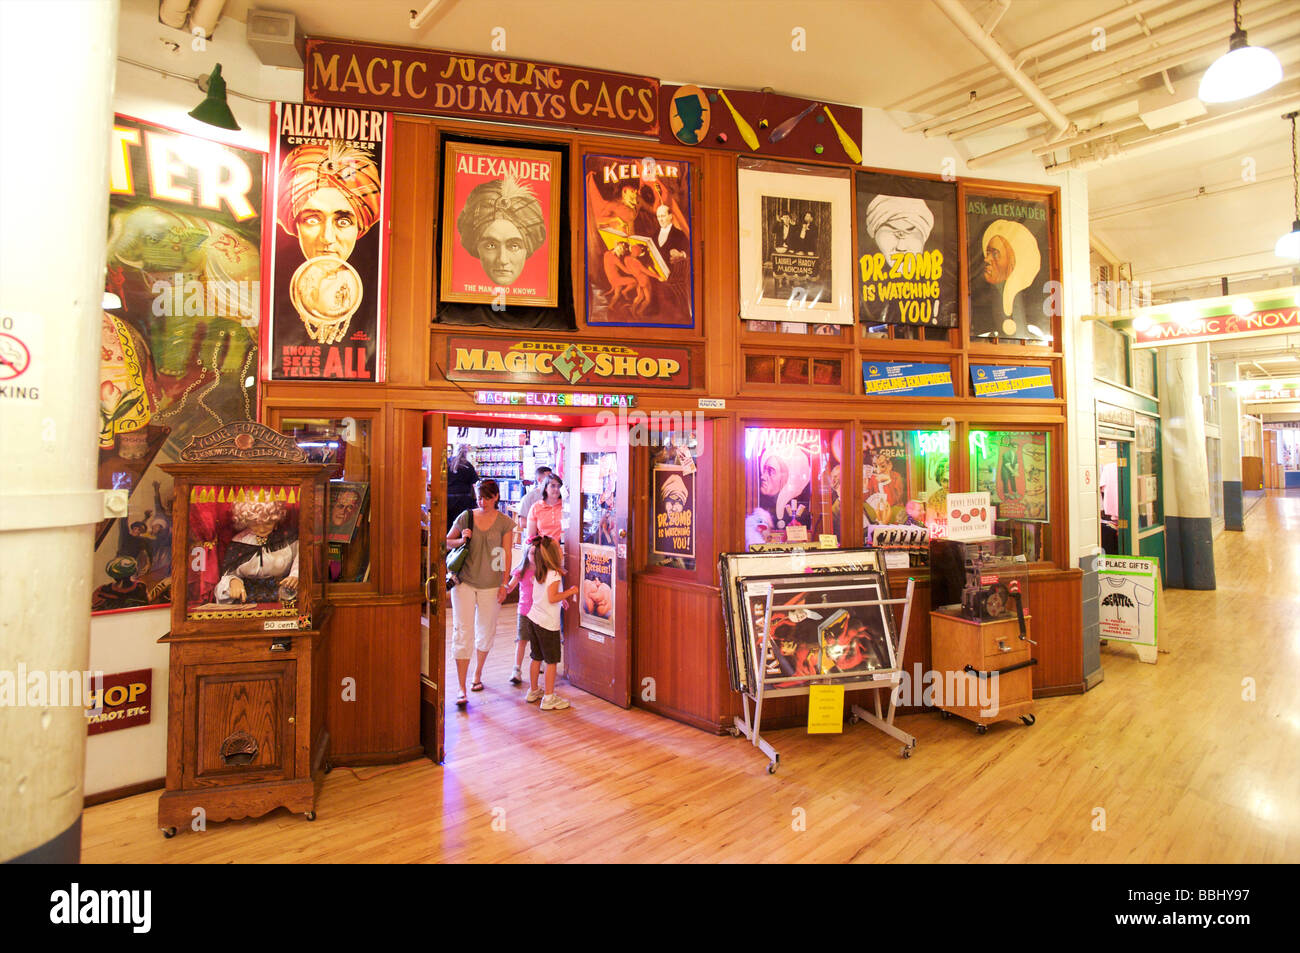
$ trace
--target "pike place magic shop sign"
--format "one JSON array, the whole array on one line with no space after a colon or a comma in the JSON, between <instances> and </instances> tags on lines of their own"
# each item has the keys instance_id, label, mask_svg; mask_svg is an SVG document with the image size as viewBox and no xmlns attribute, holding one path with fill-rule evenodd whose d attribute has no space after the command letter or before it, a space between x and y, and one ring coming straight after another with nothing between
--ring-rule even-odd
<instances>
[{"instance_id":1,"label":"pike place magic shop sign","mask_svg":"<svg viewBox=\"0 0 1300 953\"><path fill-rule=\"evenodd\" d=\"M448 340L447 379L457 381L527 384L632 386L671 389L686 389L692 386L691 350L685 348L653 346L649 347L521 340L452 335Z\"/></svg>"}]
</instances>

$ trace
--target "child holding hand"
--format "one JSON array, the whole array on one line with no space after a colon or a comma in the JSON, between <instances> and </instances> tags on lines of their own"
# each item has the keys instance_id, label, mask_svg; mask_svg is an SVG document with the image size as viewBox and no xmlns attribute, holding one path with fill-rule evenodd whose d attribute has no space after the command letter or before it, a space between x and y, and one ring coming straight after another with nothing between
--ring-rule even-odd
<instances>
[{"instance_id":1,"label":"child holding hand","mask_svg":"<svg viewBox=\"0 0 1300 953\"><path fill-rule=\"evenodd\" d=\"M543 536L535 542L533 549L534 570L529 581L533 587L532 604L525 616L520 619L521 628L528 632L531 651L530 690L524 699L530 704L541 699L541 710L560 710L570 707L569 703L554 693L556 669L561 660L560 607L563 602L577 593L577 586L562 590L562 557L559 545L552 538ZM546 663L544 693L538 686L542 661Z\"/></svg>"}]
</instances>

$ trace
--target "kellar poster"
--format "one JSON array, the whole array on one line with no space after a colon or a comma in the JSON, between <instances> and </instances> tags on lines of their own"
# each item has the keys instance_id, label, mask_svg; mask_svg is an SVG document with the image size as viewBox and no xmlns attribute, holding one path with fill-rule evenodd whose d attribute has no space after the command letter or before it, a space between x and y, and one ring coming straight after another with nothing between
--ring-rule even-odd
<instances>
[{"instance_id":1,"label":"kellar poster","mask_svg":"<svg viewBox=\"0 0 1300 953\"><path fill-rule=\"evenodd\" d=\"M178 461L179 451L191 438L230 422L255 419L261 262L263 153L232 147L119 115L113 124L105 287L121 304L103 312L101 326L99 487L129 490L128 516L97 526L92 610L104 611L165 604L170 601L172 482L159 465Z\"/></svg>"},{"instance_id":2,"label":"kellar poster","mask_svg":"<svg viewBox=\"0 0 1300 953\"><path fill-rule=\"evenodd\" d=\"M584 159L584 190L586 209L586 254L587 320L589 324L676 327L691 328L694 324L693 235L690 162L588 154Z\"/></svg>"},{"instance_id":3,"label":"kellar poster","mask_svg":"<svg viewBox=\"0 0 1300 953\"><path fill-rule=\"evenodd\" d=\"M388 123L384 112L283 103L277 106L275 209L277 227L272 249L269 373L274 380L382 380L382 342L386 271L386 200L384 188Z\"/></svg>"}]
</instances>

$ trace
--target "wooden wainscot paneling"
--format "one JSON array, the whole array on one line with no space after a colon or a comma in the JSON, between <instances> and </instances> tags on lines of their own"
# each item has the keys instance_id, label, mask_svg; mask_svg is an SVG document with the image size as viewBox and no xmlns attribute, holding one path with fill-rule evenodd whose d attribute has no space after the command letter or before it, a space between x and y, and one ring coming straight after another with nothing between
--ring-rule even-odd
<instances>
[{"instance_id":1,"label":"wooden wainscot paneling","mask_svg":"<svg viewBox=\"0 0 1300 953\"><path fill-rule=\"evenodd\" d=\"M635 575L633 583L633 703L638 707L718 734L727 730L738 707L733 706L728 685L721 604L717 588L682 582L665 574L643 572ZM654 700L646 700L645 678L654 678Z\"/></svg>"},{"instance_id":2,"label":"wooden wainscot paneling","mask_svg":"<svg viewBox=\"0 0 1300 953\"><path fill-rule=\"evenodd\" d=\"M1082 636L1082 572L1076 569L1032 571L1029 581L1029 602L1025 610L1035 619L1031 637L1039 643L1031 648L1032 656L1038 659L1038 665L1033 668L1033 691L1035 697L1082 693L1084 689Z\"/></svg>"}]
</instances>

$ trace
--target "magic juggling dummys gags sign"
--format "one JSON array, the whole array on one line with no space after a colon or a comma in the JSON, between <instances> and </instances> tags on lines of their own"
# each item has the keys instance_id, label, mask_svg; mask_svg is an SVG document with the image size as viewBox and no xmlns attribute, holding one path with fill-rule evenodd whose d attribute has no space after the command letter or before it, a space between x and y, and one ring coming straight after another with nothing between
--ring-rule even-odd
<instances>
[{"instance_id":1,"label":"magic juggling dummys gags sign","mask_svg":"<svg viewBox=\"0 0 1300 953\"><path fill-rule=\"evenodd\" d=\"M317 38L307 38L304 72L304 99L310 103L555 126L650 136L658 136L658 81L653 78L559 65L455 52Z\"/></svg>"}]
</instances>

